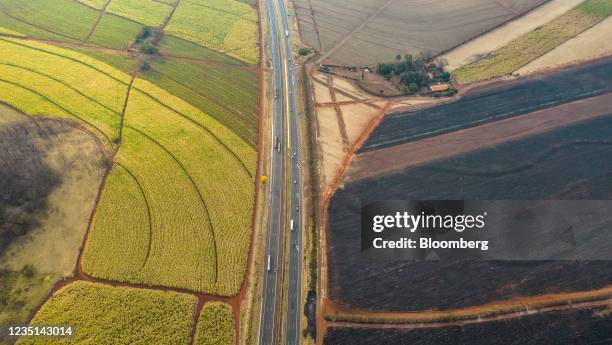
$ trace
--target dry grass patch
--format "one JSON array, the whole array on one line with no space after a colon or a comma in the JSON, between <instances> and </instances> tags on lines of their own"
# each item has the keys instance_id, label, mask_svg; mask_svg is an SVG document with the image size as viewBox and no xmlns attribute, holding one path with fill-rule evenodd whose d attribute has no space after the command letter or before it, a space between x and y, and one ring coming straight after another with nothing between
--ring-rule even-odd
<instances>
[{"instance_id":1,"label":"dry grass patch","mask_svg":"<svg viewBox=\"0 0 612 345\"><path fill-rule=\"evenodd\" d=\"M512 41L505 46L493 52L489 56L453 71L457 81L464 84L500 76L514 72L523 66L550 51L564 42L591 27L612 13L612 0L588 0L560 17Z\"/></svg>"}]
</instances>

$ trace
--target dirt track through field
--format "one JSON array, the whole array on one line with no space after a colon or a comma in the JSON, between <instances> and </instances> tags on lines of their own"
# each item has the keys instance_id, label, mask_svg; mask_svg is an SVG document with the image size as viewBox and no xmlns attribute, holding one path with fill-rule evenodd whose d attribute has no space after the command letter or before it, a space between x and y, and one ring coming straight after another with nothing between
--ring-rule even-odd
<instances>
[{"instance_id":1,"label":"dirt track through field","mask_svg":"<svg viewBox=\"0 0 612 345\"><path fill-rule=\"evenodd\" d=\"M337 120L342 140L345 147L349 145L349 141L346 126L340 106L337 104L336 89L334 88L333 79L330 75L327 78L327 82L332 101L336 115Z\"/></svg>"},{"instance_id":2,"label":"dirt track through field","mask_svg":"<svg viewBox=\"0 0 612 345\"><path fill-rule=\"evenodd\" d=\"M610 94L602 95L498 121L429 138L377 150L364 152L357 157L348 175L348 179L352 181L365 179L393 173L434 161L517 140L567 126L594 118L612 115L612 98Z\"/></svg>"},{"instance_id":3,"label":"dirt track through field","mask_svg":"<svg viewBox=\"0 0 612 345\"><path fill-rule=\"evenodd\" d=\"M107 0L105 4L103 6L99 11L98 16L96 20L91 29L87 35L82 41L81 44L86 44L89 40L95 31L99 24L102 18L106 12L106 10L111 2L111 0Z\"/></svg>"},{"instance_id":4,"label":"dirt track through field","mask_svg":"<svg viewBox=\"0 0 612 345\"><path fill-rule=\"evenodd\" d=\"M397 0L388 0L388 1L371 14L368 18L361 22L361 24L351 31L337 43L333 45L333 48L326 52L320 57L317 59L317 63L323 61L329 57L341 47L349 40L350 40L353 35L358 32L364 28L381 13Z\"/></svg>"},{"instance_id":5,"label":"dirt track through field","mask_svg":"<svg viewBox=\"0 0 612 345\"><path fill-rule=\"evenodd\" d=\"M172 10L171 11L165 19L161 27L159 28L162 30L164 30L170 22L175 12L179 5L181 0L177 0L173 3L172 8Z\"/></svg>"},{"instance_id":6,"label":"dirt track through field","mask_svg":"<svg viewBox=\"0 0 612 345\"><path fill-rule=\"evenodd\" d=\"M469 319L445 322L423 322L411 323L391 322L387 323L373 322L328 321L331 327L356 328L376 328L399 329L439 328L443 327L458 326L488 322L507 320L544 313L556 311L562 311L574 309L590 309L603 306L612 307L612 299L607 299L587 302L556 305L532 309L527 308L523 310L490 317L481 317L475 316ZM394 313L395 316L399 316L402 313ZM356 315L368 315L366 314L356 313Z\"/></svg>"}]
</instances>

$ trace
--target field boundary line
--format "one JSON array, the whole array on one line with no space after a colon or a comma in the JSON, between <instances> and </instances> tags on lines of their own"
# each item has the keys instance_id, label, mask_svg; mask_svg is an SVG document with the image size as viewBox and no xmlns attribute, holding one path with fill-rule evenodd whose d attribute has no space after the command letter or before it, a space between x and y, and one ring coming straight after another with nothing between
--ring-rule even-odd
<instances>
[{"instance_id":1,"label":"field boundary line","mask_svg":"<svg viewBox=\"0 0 612 345\"><path fill-rule=\"evenodd\" d=\"M163 150L178 164L181 169L185 174L190 181L192 185L197 193L204 208L205 213L208 221L210 225L210 230L213 242L214 254L214 266L215 264L214 284L215 290L218 279L218 272L219 268L218 263L218 255L219 255L214 227L206 202L200 190L194 180L185 167L175 155L164 146L156 140L144 132L129 125L124 126L138 133L148 139L152 142L158 146Z\"/></svg>"},{"instance_id":2,"label":"field boundary line","mask_svg":"<svg viewBox=\"0 0 612 345\"><path fill-rule=\"evenodd\" d=\"M177 0L171 5L170 5L172 9L171 10L167 17L164 20L164 21L160 27L160 30L164 30L170 22L173 17L174 14L179 5L181 0ZM158 1L157 2L165 4L164 2Z\"/></svg>"},{"instance_id":3,"label":"field boundary line","mask_svg":"<svg viewBox=\"0 0 612 345\"><path fill-rule=\"evenodd\" d=\"M14 16L8 12L4 6L0 2L0 12L1 12L8 17L14 20L19 22L33 27L49 33L62 37L75 41L80 41L81 39L67 35L67 34L60 33L53 30L27 21Z\"/></svg>"},{"instance_id":4,"label":"field boundary line","mask_svg":"<svg viewBox=\"0 0 612 345\"><path fill-rule=\"evenodd\" d=\"M238 116L241 118L248 118L248 114L247 116L238 110L233 109L222 103L216 100L196 89L156 69L151 68L156 72L168 79L196 93L212 103L228 111L233 114Z\"/></svg>"},{"instance_id":5,"label":"field boundary line","mask_svg":"<svg viewBox=\"0 0 612 345\"><path fill-rule=\"evenodd\" d=\"M342 46L356 33L362 30L366 26L388 7L393 4L397 0L389 0L380 7L366 19L360 23L357 27L350 32L338 42L334 44L332 48L328 51L323 54L317 60L319 63L330 56Z\"/></svg>"},{"instance_id":6,"label":"field boundary line","mask_svg":"<svg viewBox=\"0 0 612 345\"><path fill-rule=\"evenodd\" d=\"M265 89L264 60L265 55L263 47L264 37L264 25L261 20L261 0L256 0L255 5L258 18L259 50L259 61L257 70L258 82L258 113L257 145L256 147L257 157L255 177L253 185L255 189L251 221L251 230L246 267L237 297L238 301L237 306L234 310L235 328L235 345L241 345L241 333L243 325L243 320L246 326L244 331L246 335L247 343L250 338L254 315L256 315L255 298L256 298L261 278L256 275L257 261L257 241L258 235L262 235L263 227L258 227L258 220L264 216L259 205L266 198L262 192L265 188L265 184L260 183L261 177L264 172L265 151L264 146L264 128L265 104L266 96ZM243 305L245 308L245 318L243 319L242 314ZM251 284L249 289L249 283L252 278ZM193 345L193 339L190 345Z\"/></svg>"},{"instance_id":7,"label":"field boundary line","mask_svg":"<svg viewBox=\"0 0 612 345\"><path fill-rule=\"evenodd\" d=\"M118 161L114 161L113 164L117 165L123 169L129 174L136 184L139 189L144 200L147 211L148 220L149 236L149 241L146 254L145 259L141 267L141 271L143 269L148 261L149 256L152 242L153 233L152 222L151 211L149 203L143 188L142 186L134 174L128 168Z\"/></svg>"},{"instance_id":8,"label":"field boundary line","mask_svg":"<svg viewBox=\"0 0 612 345\"><path fill-rule=\"evenodd\" d=\"M417 312L374 312L365 310L341 311L326 315L327 321L333 324L343 324L349 327L392 328L434 328L504 320L556 310L562 310L585 307L590 308L605 305L612 306L612 286L608 286L594 290L564 293L537 295L530 298L519 299L498 303L492 303L479 306L450 310L440 310ZM549 298L539 303L529 302L530 299L536 301L541 297ZM515 304L507 304L512 301ZM466 313L460 314L462 310Z\"/></svg>"},{"instance_id":9,"label":"field boundary line","mask_svg":"<svg viewBox=\"0 0 612 345\"><path fill-rule=\"evenodd\" d=\"M323 191L320 203L321 220L319 228L319 233L318 264L318 281L320 285L317 301L317 315L316 319L317 329L317 335L316 344L323 344L323 339L327 329L326 311L329 298L327 296L328 285L327 276L327 236L326 232L328 227L328 209L331 198L339 186L358 150L365 142L369 136L380 123L393 103L388 101L378 114L371 120L366 128L352 145L343 160L334 177Z\"/></svg>"},{"instance_id":10,"label":"field boundary line","mask_svg":"<svg viewBox=\"0 0 612 345\"><path fill-rule=\"evenodd\" d=\"M129 84L105 72L94 66L87 63L76 58L53 52L40 48L21 43L18 43L13 41L0 38L0 41L3 41L12 44L24 47L25 48L31 49L52 55L62 58L64 58L83 65L95 70L100 73L105 75L114 80L126 86L130 85ZM114 69L115 68L103 62L100 63L110 66ZM92 58L97 61L99 60Z\"/></svg>"},{"instance_id":11,"label":"field boundary line","mask_svg":"<svg viewBox=\"0 0 612 345\"><path fill-rule=\"evenodd\" d=\"M315 17L315 12L312 6L311 0L307 0L310 10L312 21L313 19L313 24L317 38L318 43L319 47L319 51L323 51L321 50L323 49L320 37L319 27ZM299 17L298 20L299 22Z\"/></svg>"},{"instance_id":12,"label":"field boundary line","mask_svg":"<svg viewBox=\"0 0 612 345\"><path fill-rule=\"evenodd\" d=\"M123 131L124 123L126 112L128 106L129 100L131 93L136 76L136 73L132 73L131 80L127 90L124 102L120 116L121 116L120 122L119 133L119 144L115 153L115 155L118 151L123 140Z\"/></svg>"},{"instance_id":13,"label":"field boundary line","mask_svg":"<svg viewBox=\"0 0 612 345\"><path fill-rule=\"evenodd\" d=\"M158 99L154 97L148 93L134 86L134 89L142 93L159 104L191 122L205 131L215 138L217 142L221 144L227 151L229 151L242 166L245 171L249 175L252 180L253 176L249 169L246 166L246 165L235 152L231 149L215 134L207 127L195 120L181 112L167 105ZM215 121L210 115L204 114L209 117Z\"/></svg>"},{"instance_id":14,"label":"field boundary line","mask_svg":"<svg viewBox=\"0 0 612 345\"><path fill-rule=\"evenodd\" d=\"M252 180L253 175L246 165L234 151L206 126L177 110L167 105L148 93L136 87L133 88L139 91L159 104L194 123L197 126L203 129L212 136L233 155L250 177ZM65 58L91 68L129 87L129 84L93 66L75 58L52 52L39 48L30 46L23 44L0 38L0 41L2 41L32 49L60 57ZM204 113L208 117L217 122L214 118ZM161 90L165 89L160 88ZM177 97L178 99L182 99Z\"/></svg>"},{"instance_id":15,"label":"field boundary line","mask_svg":"<svg viewBox=\"0 0 612 345\"><path fill-rule=\"evenodd\" d=\"M99 13L97 18L91 29L87 35L82 41L81 44L86 44L89 40L97 28L97 27L105 13L107 8L111 2L113 0L107 0L103 7L98 11Z\"/></svg>"},{"instance_id":16,"label":"field boundary line","mask_svg":"<svg viewBox=\"0 0 612 345\"><path fill-rule=\"evenodd\" d=\"M40 97L56 106L68 114L73 116L81 121L86 124L100 132L112 147L112 142L109 138L106 133L105 133L99 128L88 121L84 119L60 105L51 99L47 96L35 90L23 85L18 84L18 83L7 80L0 77L0 81L14 86L25 90L35 94Z\"/></svg>"},{"instance_id":17,"label":"field boundary line","mask_svg":"<svg viewBox=\"0 0 612 345\"><path fill-rule=\"evenodd\" d=\"M252 23L256 23L256 21L253 21L243 18L243 16L232 12L206 5L202 3L195 2L191 4L194 5L198 7L202 7L218 12L224 13L239 19L245 20ZM240 48L235 48L238 49L242 49ZM242 1L237 1L240 2Z\"/></svg>"},{"instance_id":18,"label":"field boundary line","mask_svg":"<svg viewBox=\"0 0 612 345\"><path fill-rule=\"evenodd\" d=\"M101 106L115 114L119 116L122 115L116 111L89 96L80 91L69 84L61 80L50 75L32 68L26 67L11 63L0 61L0 65L4 65L24 70L47 78L59 83L64 86L76 92L80 95L97 104Z\"/></svg>"},{"instance_id":19,"label":"field boundary line","mask_svg":"<svg viewBox=\"0 0 612 345\"><path fill-rule=\"evenodd\" d=\"M50 39L39 38L25 35L15 35L3 33L0 33L0 37L16 39L22 41L42 43L66 49L76 49L107 53L133 57L138 57L138 53L130 51L126 49L117 49L87 44L79 44L66 41L62 41ZM231 66L233 68L237 68L245 70L252 70L254 67L238 61L234 62L225 62L216 60L168 54L163 53L159 53L159 57L182 61L187 61L211 65ZM27 45L22 45L25 47L36 49L38 48ZM46 52L60 56L62 56L55 53L46 51ZM114 15L108 13L106 15ZM15 42L9 41L12 43L17 43ZM224 53L218 52L220 54Z\"/></svg>"},{"instance_id":20,"label":"field boundary line","mask_svg":"<svg viewBox=\"0 0 612 345\"><path fill-rule=\"evenodd\" d=\"M335 110L336 118L340 133L343 143L345 150L349 145L349 140L341 108L337 103L336 93L334 88L333 79L331 76L327 76L328 87L332 102L334 110Z\"/></svg>"}]
</instances>

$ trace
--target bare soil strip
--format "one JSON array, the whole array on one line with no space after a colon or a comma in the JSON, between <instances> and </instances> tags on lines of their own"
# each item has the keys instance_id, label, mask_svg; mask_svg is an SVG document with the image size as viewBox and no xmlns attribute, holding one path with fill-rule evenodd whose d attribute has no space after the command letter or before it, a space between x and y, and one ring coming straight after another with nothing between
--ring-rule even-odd
<instances>
[{"instance_id":1,"label":"bare soil strip","mask_svg":"<svg viewBox=\"0 0 612 345\"><path fill-rule=\"evenodd\" d=\"M386 322L368 322L367 320L351 321L329 321L330 327L367 328L411 329L426 328L437 328L453 326L460 326L488 322L506 320L543 313L557 311L561 311L573 309L591 309L597 307L605 306L612 307L612 298L594 301L574 303L570 303L559 305L553 305L532 309L528 309L526 304L518 304L524 309L519 311L487 317L481 317L476 314L471 315L470 319L451 321L431 322L401 323L402 321L394 321L390 319ZM399 317L399 313L392 313L393 315ZM360 317L367 315L359 313Z\"/></svg>"},{"instance_id":2,"label":"bare soil strip","mask_svg":"<svg viewBox=\"0 0 612 345\"><path fill-rule=\"evenodd\" d=\"M160 29L163 30L166 28L173 16L180 3L181 0L176 0L174 4L172 5L172 9L171 11L165 19Z\"/></svg>"},{"instance_id":3,"label":"bare soil strip","mask_svg":"<svg viewBox=\"0 0 612 345\"><path fill-rule=\"evenodd\" d=\"M458 155L535 135L598 117L611 115L612 99L610 93L570 103L478 126L395 146L367 152L359 155L348 176L351 181L365 179L397 172L413 167L434 161Z\"/></svg>"},{"instance_id":4,"label":"bare soil strip","mask_svg":"<svg viewBox=\"0 0 612 345\"><path fill-rule=\"evenodd\" d=\"M579 4L583 0L550 0L526 13L520 17L507 22L454 48L447 51L440 56L448 61L447 70L454 70L473 61L479 56L485 55L496 49L505 45L514 39L533 30L558 17L572 8Z\"/></svg>"},{"instance_id":5,"label":"bare soil strip","mask_svg":"<svg viewBox=\"0 0 612 345\"><path fill-rule=\"evenodd\" d=\"M328 221L328 205L331 198L341 183L347 170L350 166L357 152L374 130L380 123L386 113L391 107L391 103L387 102L385 106L380 111L377 116L373 118L357 140L353 143L333 180L331 180L323 192L319 207L322 215L317 229L319 236L317 255L318 269L316 314L317 344L322 344L327 327L327 322L325 316L325 308L329 300L327 296L328 282L327 275L328 271L327 264L327 235L326 228Z\"/></svg>"},{"instance_id":6,"label":"bare soil strip","mask_svg":"<svg viewBox=\"0 0 612 345\"><path fill-rule=\"evenodd\" d=\"M313 23L315 30L316 35L319 48L319 51L322 50L322 44L321 42L319 28L316 19L314 9L313 9L311 0L307 0L310 8L311 18L312 16Z\"/></svg>"},{"instance_id":7,"label":"bare soil strip","mask_svg":"<svg viewBox=\"0 0 612 345\"><path fill-rule=\"evenodd\" d=\"M81 44L86 44L89 40L95 31L102 18L105 13L107 8L112 0L107 0L107 1L102 8L98 11L99 13L95 23L94 24L91 29L87 36L83 39Z\"/></svg>"},{"instance_id":8,"label":"bare soil strip","mask_svg":"<svg viewBox=\"0 0 612 345\"><path fill-rule=\"evenodd\" d=\"M336 94L335 89L333 85L333 79L331 76L327 76L327 82L334 107L339 128L343 143L346 148L349 144L349 141L345 123L344 120L341 109L337 102Z\"/></svg>"},{"instance_id":9,"label":"bare soil strip","mask_svg":"<svg viewBox=\"0 0 612 345\"><path fill-rule=\"evenodd\" d=\"M331 107L349 105L360 104L364 103L369 104L369 102L379 101L376 99L359 99L361 100L343 101L338 102L320 103L316 103L317 108L318 107ZM377 109L381 108L375 105L376 104L371 104Z\"/></svg>"}]
</instances>

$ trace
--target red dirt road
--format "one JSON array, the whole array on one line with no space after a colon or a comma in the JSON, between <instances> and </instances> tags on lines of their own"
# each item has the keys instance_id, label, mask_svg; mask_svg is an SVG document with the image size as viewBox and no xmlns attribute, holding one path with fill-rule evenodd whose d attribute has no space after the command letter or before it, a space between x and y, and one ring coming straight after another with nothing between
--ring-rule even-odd
<instances>
[{"instance_id":1,"label":"red dirt road","mask_svg":"<svg viewBox=\"0 0 612 345\"><path fill-rule=\"evenodd\" d=\"M498 121L437 136L377 150L365 152L357 156L347 176L349 180L354 181L393 173L434 161L462 154L539 134L595 118L612 115L612 98L610 94L606 94L585 99Z\"/></svg>"}]
</instances>

